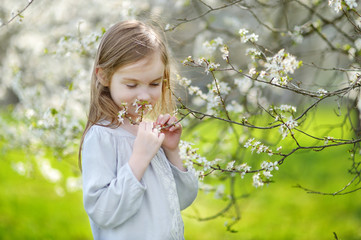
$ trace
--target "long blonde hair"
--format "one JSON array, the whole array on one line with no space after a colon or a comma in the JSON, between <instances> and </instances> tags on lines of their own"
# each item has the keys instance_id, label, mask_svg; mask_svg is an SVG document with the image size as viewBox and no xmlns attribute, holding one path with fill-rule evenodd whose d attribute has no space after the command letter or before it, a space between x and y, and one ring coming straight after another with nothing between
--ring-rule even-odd
<instances>
[{"instance_id":1,"label":"long blonde hair","mask_svg":"<svg viewBox=\"0 0 361 240\"><path fill-rule=\"evenodd\" d=\"M103 82L109 83L115 71L129 64L134 63L152 54L157 51L160 51L162 61L165 67L162 86L162 93L161 98L152 111L150 115L154 117L164 113L170 113L174 111L175 106L171 91L173 84L170 75L170 59L164 35L150 24L146 24L140 21L134 20L120 22L112 26L103 36L98 48L94 63L91 80L91 89L90 106L88 118L80 143L79 154L79 168L82 169L81 164L81 154L83 142L86 134L92 126L98 124L102 120L107 120L110 122L106 127L119 127L120 125L117 119L117 115L120 109L111 98L109 84L103 85L97 75L98 69L101 69Z\"/></svg>"}]
</instances>

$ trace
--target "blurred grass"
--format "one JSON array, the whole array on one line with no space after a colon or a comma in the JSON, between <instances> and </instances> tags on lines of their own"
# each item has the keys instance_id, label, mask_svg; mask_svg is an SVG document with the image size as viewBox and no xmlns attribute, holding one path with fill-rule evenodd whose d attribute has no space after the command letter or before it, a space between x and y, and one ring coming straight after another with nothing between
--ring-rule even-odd
<instances>
[{"instance_id":1,"label":"blurred grass","mask_svg":"<svg viewBox=\"0 0 361 240\"><path fill-rule=\"evenodd\" d=\"M0 166L0 188L2 193L0 199L0 239L6 240L23 239L70 239L79 240L92 239L89 225L86 214L83 210L82 196L80 191L73 193L68 193L63 197L57 195L55 189L56 185L47 181L37 174L28 177L20 175L13 170L11 165L11 161L27 160L28 156L19 149L1 157ZM65 164L60 162L57 164Z\"/></svg>"},{"instance_id":2,"label":"blurred grass","mask_svg":"<svg viewBox=\"0 0 361 240\"><path fill-rule=\"evenodd\" d=\"M342 196L324 196L306 193L302 190L292 187L297 184L317 190L328 192L333 192L338 190L351 180L351 176L348 172L351 162L347 158L347 152L350 146L343 146L320 152L309 151L298 153L285 161L273 178L275 182L258 189L252 188L249 175L243 180L237 178L236 185L240 197L239 204L241 219L233 228L238 232L232 233L225 231L224 223L230 219L222 217L209 221L197 221L194 217L208 217L226 206L226 201L213 198L213 193L200 192L194 204L182 213L185 224L185 236L187 240L220 239L229 240L244 239L334 239L333 232L337 233L339 239L361 239L361 191ZM83 207L81 191L69 193L62 197L56 194L55 185L43 179L38 173L27 177L18 174L12 170L11 162L16 161L27 161L30 156L20 148L5 154L1 151L0 172L0 239L8 240L17 239L92 239L88 219ZM205 122L192 131L202 136L198 147L205 152L212 150L212 145L201 140L213 135L213 141L220 136L219 129L210 122ZM314 133L322 137L324 120L330 117L326 114L322 114L322 118L313 118ZM53 159L52 166L67 169L63 162ZM210 178L204 181L216 185L223 183L227 185L229 180L223 182ZM243 158L258 160L259 155L247 153ZM194 137L191 133L185 131L186 136L190 141ZM270 133L265 139L273 138ZM226 143L231 142L226 139L221 139ZM210 155L218 156L216 151ZM72 172L63 170L67 175Z\"/></svg>"},{"instance_id":3,"label":"blurred grass","mask_svg":"<svg viewBox=\"0 0 361 240\"><path fill-rule=\"evenodd\" d=\"M313 194L308 194L303 190L293 187L299 184L304 187L323 192L335 192L343 188L354 176L348 172L352 164L349 151L353 146L340 146L317 151L310 150L300 151L286 159L278 171L273 172L275 182L258 189L252 188L251 177L247 175L242 181L238 176L236 183L237 196L241 197L239 201L239 207L241 214L241 219L234 227L237 233L226 232L221 229L225 222L231 222L227 215L208 222L200 222L192 218L203 218L211 216L219 211L225 206L227 201L214 199L213 194L200 192L196 202L189 208L183 212L187 226L186 239L285 239L311 239L335 239L334 231L340 239L361 239L361 191L342 196L328 196ZM212 121L205 121L190 132L185 131L185 135L189 141L199 141L198 147L202 156L206 154L209 160L219 157L225 159L233 159L247 162L255 168L259 168L260 162L264 160L277 161L280 157L274 156L266 158L261 154L252 153L244 148L238 153L233 138L228 139L225 133L229 130L227 125ZM318 137L332 136L336 138L352 139L354 137L350 125L350 120L354 119L351 113L350 119L336 116L332 108L320 108L308 114L308 118L301 123L302 129ZM246 131L267 145L283 146L284 154L296 146L291 137L281 141L279 130L254 130L234 126L239 135ZM317 145L324 145L323 141L317 141L298 132L294 132L296 137L302 146ZM264 125L271 120L256 116L257 125ZM216 184L224 183L227 187L230 182L215 182L207 177L204 182ZM361 155L357 154L356 159L361 160Z\"/></svg>"}]
</instances>

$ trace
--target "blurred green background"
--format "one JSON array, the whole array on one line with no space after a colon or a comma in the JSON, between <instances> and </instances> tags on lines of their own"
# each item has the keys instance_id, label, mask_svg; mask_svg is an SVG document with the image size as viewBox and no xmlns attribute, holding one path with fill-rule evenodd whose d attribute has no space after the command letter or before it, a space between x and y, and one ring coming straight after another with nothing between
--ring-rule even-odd
<instances>
[{"instance_id":1,"label":"blurred green background","mask_svg":"<svg viewBox=\"0 0 361 240\"><path fill-rule=\"evenodd\" d=\"M310 151L297 154L288 159L274 174L274 182L257 189L250 184L250 176L243 179L237 178L236 185L240 197L239 204L242 219L232 228L238 232L233 233L227 232L224 223L230 221L227 215L208 221L197 221L197 217L207 217L224 208L226 204L225 200L213 198L214 192L207 193L200 191L195 203L182 213L185 224L185 237L190 240L205 239L335 239L334 231L340 239L361 239L361 191L341 196L326 196L311 194L293 186L298 184L318 190L328 192L333 192L342 188L352 177L348 172L351 161L347 160L347 152L350 146L343 146L319 152ZM83 207L81 191L70 192L63 195L56 191L57 186L42 178L35 168L31 176L22 176L15 172L12 167L13 162L21 161L25 162L34 157L27 154L25 149L15 149L11 151L1 151L0 172L1 195L0 200L0 239L92 239L88 219ZM73 174L68 165L69 161L75 165L77 160L75 155L72 159L57 160L53 158L51 162L52 166L62 170L63 174ZM207 129L209 135L215 135L204 122L191 131L199 133ZM210 183L214 186L225 183L211 178L206 178L203 183ZM185 130L184 138L193 138L192 133ZM52 158L52 150L50 149L48 158ZM2 146L12 143L2 141ZM202 141L197 147L202 148Z\"/></svg>"},{"instance_id":2,"label":"blurred green background","mask_svg":"<svg viewBox=\"0 0 361 240\"><path fill-rule=\"evenodd\" d=\"M13 22L0 30L0 91L0 106L15 105L0 116L0 163L0 240L17 239L92 239L88 218L83 208L81 191L70 192L64 187L67 177L79 176L76 153L64 159L60 153L71 144L78 144L78 135L82 124L85 119L88 100L88 80L98 39L105 28L120 20L134 17L147 18L152 15L161 16L164 27L179 23L179 19L196 17L210 9L203 3L210 2L213 7L221 6L231 1L148 0L64 1L32 1L32 5L24 12L22 24ZM234 209L215 219L208 221L197 221L219 213L228 203L230 178L216 178L208 177L202 182L217 188L224 185L226 194L222 199L215 198L215 192L200 191L195 203L183 212L186 240L221 239L285 239L318 240L339 238L344 240L361 239L361 191L341 196L328 196L309 194L294 186L298 185L324 192L334 192L343 188L354 176L348 172L352 164L349 151L352 146L342 146L318 151L299 151L287 159L278 171L272 171L274 182L257 189L252 186L252 177L249 173L244 179L236 178L235 185L241 219L233 227L234 233L227 232L224 225L233 221ZM231 60L246 73L254 61L244 55L250 45L240 43L238 31L245 28L260 35L259 45L275 53L283 48L306 64L295 73L293 83L315 93L322 87L329 91L348 86L351 79L343 70L357 65L359 58L351 58L347 50L357 48L354 23L359 16L355 15L335 15L327 1L247 1L255 5L249 9L235 5L186 24L167 34L176 61L180 62L191 55L197 58L209 53L203 47L206 42L221 36L230 48ZM239 155L234 158L228 153L235 153L234 137L229 132L229 126L206 120L184 130L184 139L195 143L195 147L210 160L221 158L229 161L248 162L255 170L263 160L278 160L277 156L258 155L242 148ZM329 100L333 107L327 109L323 101L299 121L300 129L319 137L332 136L336 138L352 139L350 121L347 117L347 109L355 109L357 102L351 103L359 93L355 91ZM253 115L253 110L259 110L259 98L254 104L254 96L269 98L269 103L261 106L285 104L296 104L298 117L313 100L307 97L253 84L240 93L236 92L234 97L241 97L241 104L248 108L244 113L251 113L250 123L263 126L275 120L264 115ZM247 137L254 137L273 148L282 145L285 152L294 147L294 142L288 138L282 141L278 129L271 131L258 131L237 126L236 131ZM52 168L60 170L63 175L62 181L51 183L39 170L38 162L33 160L39 156L50 161ZM193 80L194 86L205 87L212 79L206 76L203 69L179 68L180 74ZM23 9L27 1L1 0L0 21L10 19L13 12ZM304 146L324 144L322 140L318 142L296 132L297 138ZM63 128L62 124L43 126L46 120L59 120L66 116L65 127L73 124L73 128ZM17 162L27 165L30 171L24 175L18 174L14 169ZM234 83L234 74L224 76L218 71L217 78ZM305 25L305 21L316 29L302 33L300 26ZM7 125L16 126L11 139L6 136ZM43 156L44 145L51 143L58 149L48 148ZM331 68L342 68L336 71L321 71L321 67ZM356 168L360 169L361 154L357 154ZM269 26L286 31L270 31ZM333 44L336 48L330 52L329 44ZM295 36L303 40L296 44ZM310 68L311 63L320 67ZM345 40L346 35L353 41ZM10 115L15 108L16 114Z\"/></svg>"}]
</instances>

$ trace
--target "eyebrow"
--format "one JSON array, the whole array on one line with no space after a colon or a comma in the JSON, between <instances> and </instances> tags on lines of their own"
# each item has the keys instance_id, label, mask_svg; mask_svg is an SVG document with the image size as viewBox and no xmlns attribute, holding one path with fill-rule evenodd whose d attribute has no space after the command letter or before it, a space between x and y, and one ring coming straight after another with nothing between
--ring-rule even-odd
<instances>
[{"instance_id":1,"label":"eyebrow","mask_svg":"<svg viewBox=\"0 0 361 240\"><path fill-rule=\"evenodd\" d=\"M133 78L124 77L123 80L129 81L133 81L138 82L141 80ZM153 80L152 80L148 82L153 82L158 81L163 79L163 76L161 76Z\"/></svg>"}]
</instances>

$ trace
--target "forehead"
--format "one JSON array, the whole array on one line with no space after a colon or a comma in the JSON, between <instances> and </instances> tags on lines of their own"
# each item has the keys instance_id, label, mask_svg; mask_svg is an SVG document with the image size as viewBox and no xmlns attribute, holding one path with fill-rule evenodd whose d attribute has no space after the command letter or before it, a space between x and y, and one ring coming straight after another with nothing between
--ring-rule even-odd
<instances>
[{"instance_id":1,"label":"forehead","mask_svg":"<svg viewBox=\"0 0 361 240\"><path fill-rule=\"evenodd\" d=\"M122 78L122 79L126 78L130 79L145 80L143 81L153 80L163 76L165 67L163 61L162 61L160 53L156 52L155 53L138 61L119 68L115 71L114 76Z\"/></svg>"}]
</instances>

